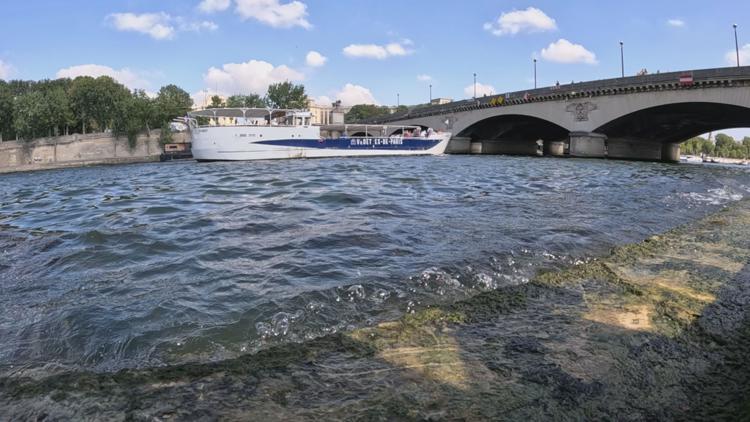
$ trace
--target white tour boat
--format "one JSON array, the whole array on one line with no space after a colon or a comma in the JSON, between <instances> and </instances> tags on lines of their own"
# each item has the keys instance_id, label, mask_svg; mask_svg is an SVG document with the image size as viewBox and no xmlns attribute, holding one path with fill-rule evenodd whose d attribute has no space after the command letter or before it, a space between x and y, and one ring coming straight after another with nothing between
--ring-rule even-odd
<instances>
[{"instance_id":1,"label":"white tour boat","mask_svg":"<svg viewBox=\"0 0 750 422\"><path fill-rule=\"evenodd\" d=\"M395 126L351 124L329 125L311 125L311 112L304 110L282 110L221 108L190 112L187 120L192 136L192 155L199 161L247 160L305 158L411 155L433 155L444 154L452 134L445 132L436 132L415 126Z\"/></svg>"}]
</instances>

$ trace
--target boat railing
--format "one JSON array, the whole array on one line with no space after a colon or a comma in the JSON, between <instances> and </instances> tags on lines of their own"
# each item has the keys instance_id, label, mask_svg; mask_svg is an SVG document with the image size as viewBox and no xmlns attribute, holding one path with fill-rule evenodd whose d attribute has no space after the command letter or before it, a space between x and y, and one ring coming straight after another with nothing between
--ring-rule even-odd
<instances>
[{"instance_id":1,"label":"boat railing","mask_svg":"<svg viewBox=\"0 0 750 422\"><path fill-rule=\"evenodd\" d=\"M290 109L254 108L215 108L190 111L186 119L192 128L229 127L307 127L311 126L311 115L309 111L305 110ZM208 124L202 124L200 123L208 118ZM291 124L287 123L291 120Z\"/></svg>"}]
</instances>

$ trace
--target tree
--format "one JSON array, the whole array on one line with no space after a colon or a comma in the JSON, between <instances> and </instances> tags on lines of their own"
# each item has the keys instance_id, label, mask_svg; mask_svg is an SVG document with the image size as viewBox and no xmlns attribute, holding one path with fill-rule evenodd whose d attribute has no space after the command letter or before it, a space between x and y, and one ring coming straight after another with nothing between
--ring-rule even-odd
<instances>
[{"instance_id":1,"label":"tree","mask_svg":"<svg viewBox=\"0 0 750 422\"><path fill-rule=\"evenodd\" d=\"M159 121L154 117L155 113L154 101L142 90L134 90L132 94L126 97L120 99L117 105L117 114L113 123L113 131L116 136L127 136L130 148L135 148L138 134L144 130L150 136L150 130L153 124Z\"/></svg>"},{"instance_id":2,"label":"tree","mask_svg":"<svg viewBox=\"0 0 750 422\"><path fill-rule=\"evenodd\" d=\"M70 104L76 119L81 122L83 133L86 133L86 129L94 122L98 130L103 131L110 127L118 112L119 104L132 94L129 90L108 76L102 76L96 79L84 76L73 80L70 87Z\"/></svg>"},{"instance_id":3,"label":"tree","mask_svg":"<svg viewBox=\"0 0 750 422\"><path fill-rule=\"evenodd\" d=\"M13 139L15 133L13 127L13 95L7 83L1 80L0 81L0 141Z\"/></svg>"},{"instance_id":4,"label":"tree","mask_svg":"<svg viewBox=\"0 0 750 422\"><path fill-rule=\"evenodd\" d=\"M51 134L56 136L63 133L67 134L70 126L75 125L75 117L71 108L68 95L64 88L58 86L50 89L44 93L44 100L46 104L45 110L46 114L45 119Z\"/></svg>"},{"instance_id":5,"label":"tree","mask_svg":"<svg viewBox=\"0 0 750 422\"><path fill-rule=\"evenodd\" d=\"M75 78L72 82L70 90L70 104L75 118L81 122L82 128L82 133L85 134L93 115L96 104L96 83L94 78L87 76Z\"/></svg>"},{"instance_id":6,"label":"tree","mask_svg":"<svg viewBox=\"0 0 750 422\"><path fill-rule=\"evenodd\" d=\"M730 136L723 133L721 133L716 136L715 141L715 145L717 150L728 151L735 143L734 139Z\"/></svg>"},{"instance_id":7,"label":"tree","mask_svg":"<svg viewBox=\"0 0 750 422\"><path fill-rule=\"evenodd\" d=\"M345 121L348 123L353 123L372 118L385 116L390 114L390 109L386 106L379 106L371 104L354 105L345 116Z\"/></svg>"},{"instance_id":8,"label":"tree","mask_svg":"<svg viewBox=\"0 0 750 422\"><path fill-rule=\"evenodd\" d=\"M707 140L703 140L701 144L700 152L705 155L709 155L713 154L715 147L713 143L711 141Z\"/></svg>"},{"instance_id":9,"label":"tree","mask_svg":"<svg viewBox=\"0 0 750 422\"><path fill-rule=\"evenodd\" d=\"M308 107L309 100L303 85L297 85L287 82L273 84L268 87L266 98L268 105L277 109L303 109Z\"/></svg>"},{"instance_id":10,"label":"tree","mask_svg":"<svg viewBox=\"0 0 750 422\"><path fill-rule=\"evenodd\" d=\"M44 107L45 102L43 93L36 91L18 96L14 102L14 110L13 120L15 132L23 139L27 140L31 140L39 134L43 134L47 125Z\"/></svg>"},{"instance_id":11,"label":"tree","mask_svg":"<svg viewBox=\"0 0 750 422\"><path fill-rule=\"evenodd\" d=\"M114 119L118 117L117 115L120 111L118 104L126 100L131 96L131 92L125 87L117 82L113 78L106 76L102 76L95 79L95 91L97 95L96 103L97 107L93 112L92 117L97 124L100 130L104 131L111 126Z\"/></svg>"},{"instance_id":12,"label":"tree","mask_svg":"<svg viewBox=\"0 0 750 422\"><path fill-rule=\"evenodd\" d=\"M210 109L213 108L221 108L225 107L224 101L222 100L220 96L216 95L215 95L211 97L211 104L206 107Z\"/></svg>"},{"instance_id":13,"label":"tree","mask_svg":"<svg viewBox=\"0 0 750 422\"><path fill-rule=\"evenodd\" d=\"M173 139L171 129L169 122L167 122L161 129L159 141L161 145L163 145L174 142L173 141Z\"/></svg>"},{"instance_id":14,"label":"tree","mask_svg":"<svg viewBox=\"0 0 750 422\"><path fill-rule=\"evenodd\" d=\"M160 123L156 115L156 105L154 100L148 96L144 90L134 90L132 97L135 114L132 118L136 119L140 130L145 129L149 137L151 136L151 128L155 127Z\"/></svg>"},{"instance_id":15,"label":"tree","mask_svg":"<svg viewBox=\"0 0 750 422\"><path fill-rule=\"evenodd\" d=\"M246 96L244 95L234 95L229 97L226 102L226 106L232 108L266 108L266 103L260 96L256 94L251 94Z\"/></svg>"},{"instance_id":16,"label":"tree","mask_svg":"<svg viewBox=\"0 0 750 422\"><path fill-rule=\"evenodd\" d=\"M168 85L161 88L155 101L157 110L157 114L164 130L165 123L167 126L171 120L177 117L186 115L193 105L193 101L188 93L175 85Z\"/></svg>"}]
</instances>

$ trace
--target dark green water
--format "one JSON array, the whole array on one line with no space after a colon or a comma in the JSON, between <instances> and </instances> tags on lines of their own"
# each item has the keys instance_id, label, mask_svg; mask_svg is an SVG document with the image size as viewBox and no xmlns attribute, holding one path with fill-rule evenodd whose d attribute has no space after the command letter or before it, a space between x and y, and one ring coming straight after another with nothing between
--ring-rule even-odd
<instances>
[{"instance_id":1,"label":"dark green water","mask_svg":"<svg viewBox=\"0 0 750 422\"><path fill-rule=\"evenodd\" d=\"M258 352L275 344L305 341L398 317L435 303L448 303L489 290L524 284L540 269L560 268L604 254L613 246L634 241L696 219L750 193L750 174L743 168L588 160L450 156L446 157L349 159L203 164L189 163L99 167L0 176L0 377L40 376L88 371L95 373L193 363L206 364Z\"/></svg>"}]
</instances>

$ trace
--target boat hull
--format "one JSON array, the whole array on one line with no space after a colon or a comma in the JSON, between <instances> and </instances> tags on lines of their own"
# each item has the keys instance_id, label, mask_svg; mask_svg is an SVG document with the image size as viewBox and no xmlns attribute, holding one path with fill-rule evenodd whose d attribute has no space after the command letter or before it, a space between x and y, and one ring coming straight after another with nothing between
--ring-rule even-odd
<instances>
[{"instance_id":1,"label":"boat hull","mask_svg":"<svg viewBox=\"0 0 750 422\"><path fill-rule=\"evenodd\" d=\"M374 137L346 137L331 139L312 139L297 138L256 140L248 142L237 142L233 139L223 140L219 138L212 138L209 133L202 137L194 137L192 150L194 158L199 161L233 161L308 158L388 156L440 155L444 153L450 140L450 134L444 133L430 138Z\"/></svg>"}]
</instances>

